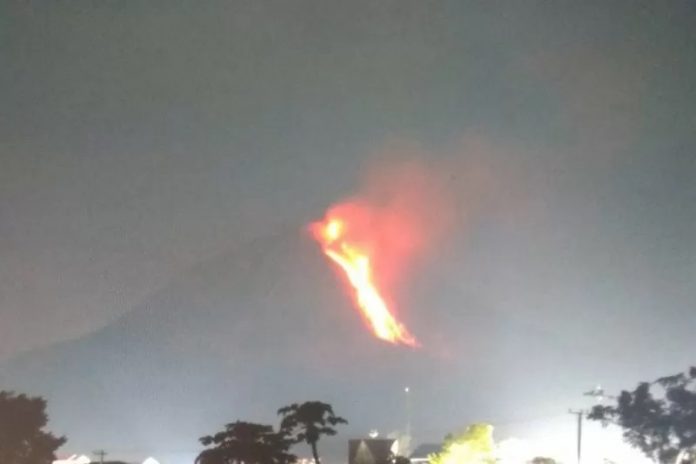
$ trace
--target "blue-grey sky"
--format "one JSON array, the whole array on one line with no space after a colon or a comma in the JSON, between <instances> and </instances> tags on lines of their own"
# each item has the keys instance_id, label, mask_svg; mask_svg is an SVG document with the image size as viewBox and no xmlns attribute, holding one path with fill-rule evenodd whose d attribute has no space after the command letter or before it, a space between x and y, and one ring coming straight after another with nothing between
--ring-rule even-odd
<instances>
[{"instance_id":1,"label":"blue-grey sky","mask_svg":"<svg viewBox=\"0 0 696 464\"><path fill-rule=\"evenodd\" d=\"M500 401L493 417L511 421L536 409L553 409L530 377L568 370L579 391L600 380L616 388L687 367L696 352L696 244L696 9L692 2L498 2L424 1L36 2L2 1L0 13L0 360L13 360L20 352L48 349L56 342L83 338L111 324L223 254L297 234L328 205L354 192L374 158L392 144L419 145L426 163L451 165L454 183L485 175L486 195L475 189L460 188L454 202L467 216L415 280L407 307L412 330L438 348L468 359L468 338L495 338L495 357L515 364L477 366L480 390L501 379L491 373L508 369L520 394ZM551 360L526 365L537 351L576 353L572 365L558 366ZM442 369L435 385L467 380L464 364ZM470 320L494 316L491 333L467 334ZM423 411L422 428L440 432ZM280 294L267 304L283 306ZM576 387L560 382L569 396ZM79 439L83 429L64 432ZM521 402L520 414L509 412Z\"/></svg>"}]
</instances>

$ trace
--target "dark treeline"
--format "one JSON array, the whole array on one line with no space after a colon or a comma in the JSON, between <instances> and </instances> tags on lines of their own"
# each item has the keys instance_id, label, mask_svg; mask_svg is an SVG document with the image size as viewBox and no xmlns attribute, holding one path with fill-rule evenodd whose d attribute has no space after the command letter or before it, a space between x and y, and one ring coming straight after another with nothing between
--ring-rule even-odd
<instances>
[{"instance_id":1,"label":"dark treeline","mask_svg":"<svg viewBox=\"0 0 696 464\"><path fill-rule=\"evenodd\" d=\"M595 406L587 417L592 420L615 424L623 429L625 440L655 462L662 464L696 464L696 366L686 372L660 378L650 382L642 382L632 391L625 390L613 398L616 404ZM291 453L292 446L303 443L309 446L315 464L321 464L318 445L322 437L337 435L336 427L348 423L343 417L336 415L331 405L320 401L308 401L283 407L278 410L280 420L277 427L240 420L226 424L222 430L199 439L204 448L196 459L196 464L291 464L297 461L297 456ZM0 464L51 464L56 458L56 451L66 442L66 438L45 430L48 420L45 399L0 390ZM408 458L392 455L389 462L376 464L408 464ZM535 458L534 463L554 462L547 458Z\"/></svg>"}]
</instances>

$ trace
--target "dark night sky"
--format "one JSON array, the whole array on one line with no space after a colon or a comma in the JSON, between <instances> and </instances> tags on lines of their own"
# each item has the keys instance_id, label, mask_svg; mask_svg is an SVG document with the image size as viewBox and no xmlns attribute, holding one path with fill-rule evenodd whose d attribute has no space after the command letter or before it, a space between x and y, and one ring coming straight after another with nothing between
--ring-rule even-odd
<instances>
[{"instance_id":1,"label":"dark night sky","mask_svg":"<svg viewBox=\"0 0 696 464\"><path fill-rule=\"evenodd\" d=\"M452 356L422 386L423 395L449 402L434 410L470 409L483 400L491 419L503 423L564 412L583 391L599 381L613 390L688 367L696 352L696 109L696 10L692 2L453 2L387 1L82 2L2 1L0 13L0 362L8 364L102 332L165 293L198 278L219 258L252 248L265 263L262 271L237 270L262 289L270 274L288 288L286 255L265 244L298 238L305 223L321 215L326 206L354 192L371 161L390 144L419 145L425 163L476 166L487 174L487 201L465 188L454 201L467 217L415 278L409 308L413 331ZM83 424L59 408L52 418L83 452L106 445L92 441ZM414 409L423 439L436 439L459 421L432 416L423 404ZM355 316L346 306L307 308L344 327ZM152 440L152 454L163 454L176 445L164 433ZM212 417L193 439L233 417ZM475 349L473 338L494 340L485 354ZM277 291L267 298L269 308L288 304ZM51 398L52 393L28 380L22 386ZM112 443L113 449L127 449L128 433ZM470 181L473 173L453 170L452 178ZM286 331L281 315L267 330ZM257 414L265 418L277 405L275 399ZM514 393L495 390L501 381L514 386ZM281 370L266 381L281 382L288 373ZM410 356L399 356L398 363L407 373ZM490 354L491 363L462 361ZM336 284L326 266L324 287ZM231 307L229 316L255 320ZM474 318L483 332L468 333ZM190 337L207 333L203 324ZM315 292L309 284L299 294ZM456 395L461 384L469 394ZM342 330L362 331L358 324Z\"/></svg>"}]
</instances>

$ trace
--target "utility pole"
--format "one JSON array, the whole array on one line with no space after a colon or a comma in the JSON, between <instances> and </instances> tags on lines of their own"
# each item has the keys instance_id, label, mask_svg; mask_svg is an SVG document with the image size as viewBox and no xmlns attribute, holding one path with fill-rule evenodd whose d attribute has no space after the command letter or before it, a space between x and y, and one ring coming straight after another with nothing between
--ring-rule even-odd
<instances>
[{"instance_id":1,"label":"utility pole","mask_svg":"<svg viewBox=\"0 0 696 464\"><path fill-rule=\"evenodd\" d=\"M100 464L104 464L104 459L105 457L108 453L103 450L97 450L93 452L95 455L99 457L99 460Z\"/></svg>"},{"instance_id":2,"label":"utility pole","mask_svg":"<svg viewBox=\"0 0 696 464\"><path fill-rule=\"evenodd\" d=\"M581 464L582 444L582 425L583 421L584 411L580 410L575 411L571 409L569 413L577 416L577 464Z\"/></svg>"},{"instance_id":3,"label":"utility pole","mask_svg":"<svg viewBox=\"0 0 696 464\"><path fill-rule=\"evenodd\" d=\"M407 385L404 389L406 404L406 433L410 439L411 431L411 404L410 389Z\"/></svg>"},{"instance_id":4,"label":"utility pole","mask_svg":"<svg viewBox=\"0 0 696 464\"><path fill-rule=\"evenodd\" d=\"M406 386L404 390L406 406L406 435L408 440L407 445L404 450L400 450L400 453L407 455L410 451L412 437L411 436L411 408L412 410L411 400L410 387Z\"/></svg>"}]
</instances>

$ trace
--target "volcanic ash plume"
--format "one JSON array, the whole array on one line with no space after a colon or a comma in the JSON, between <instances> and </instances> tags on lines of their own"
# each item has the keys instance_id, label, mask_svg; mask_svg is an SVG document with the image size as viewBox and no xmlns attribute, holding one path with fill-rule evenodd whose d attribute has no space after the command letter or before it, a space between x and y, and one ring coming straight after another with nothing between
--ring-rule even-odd
<instances>
[{"instance_id":1,"label":"volcanic ash plume","mask_svg":"<svg viewBox=\"0 0 696 464\"><path fill-rule=\"evenodd\" d=\"M310 231L322 248L323 252L343 273L355 304L367 326L377 338L391 343L417 347L420 343L397 317L393 295L394 288L402 279L415 258L424 251L442 229L446 217L443 198L437 187L436 177L419 164L411 163L394 169L381 170L371 178L363 194L330 207L322 220L310 225Z\"/></svg>"}]
</instances>

